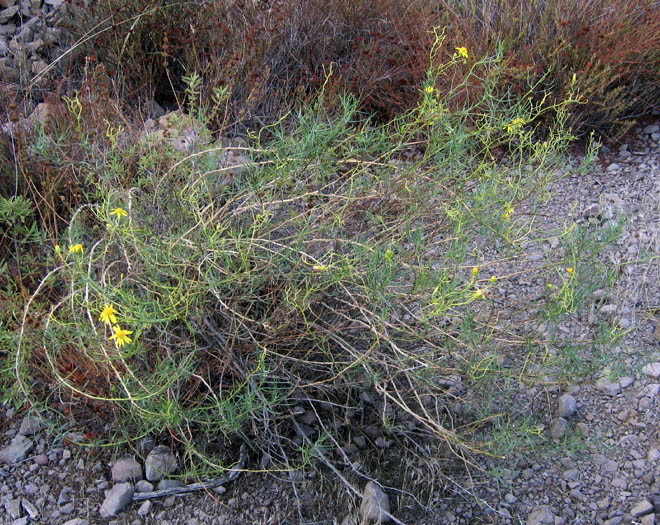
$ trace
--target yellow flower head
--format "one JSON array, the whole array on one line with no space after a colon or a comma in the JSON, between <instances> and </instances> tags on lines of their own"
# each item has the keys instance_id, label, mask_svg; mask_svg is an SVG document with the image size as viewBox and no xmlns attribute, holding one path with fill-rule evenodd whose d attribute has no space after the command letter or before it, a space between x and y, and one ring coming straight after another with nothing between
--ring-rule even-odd
<instances>
[{"instance_id":1,"label":"yellow flower head","mask_svg":"<svg viewBox=\"0 0 660 525\"><path fill-rule=\"evenodd\" d=\"M58 244L55 245L55 250L56 254L60 255L62 251L61 246Z\"/></svg>"},{"instance_id":2,"label":"yellow flower head","mask_svg":"<svg viewBox=\"0 0 660 525\"><path fill-rule=\"evenodd\" d=\"M79 243L69 247L69 252L72 253L78 253L82 254L84 251L83 245Z\"/></svg>"},{"instance_id":3,"label":"yellow flower head","mask_svg":"<svg viewBox=\"0 0 660 525\"><path fill-rule=\"evenodd\" d=\"M523 118L518 117L512 121L507 126L507 133L511 133L515 131L525 124L525 122Z\"/></svg>"},{"instance_id":4,"label":"yellow flower head","mask_svg":"<svg viewBox=\"0 0 660 525\"><path fill-rule=\"evenodd\" d=\"M455 55L461 57L465 59L468 59L469 57L468 51L466 47L457 47L455 48L457 52Z\"/></svg>"},{"instance_id":5,"label":"yellow flower head","mask_svg":"<svg viewBox=\"0 0 660 525\"><path fill-rule=\"evenodd\" d=\"M100 321L109 325L114 325L118 322L115 314L118 313L114 307L110 304L106 303L100 315L99 319Z\"/></svg>"},{"instance_id":6,"label":"yellow flower head","mask_svg":"<svg viewBox=\"0 0 660 525\"><path fill-rule=\"evenodd\" d=\"M116 325L112 327L114 334L109 339L114 339L117 347L122 347L126 344L131 343L131 338L127 337L134 332L126 330L120 328L122 327Z\"/></svg>"},{"instance_id":7,"label":"yellow flower head","mask_svg":"<svg viewBox=\"0 0 660 525\"><path fill-rule=\"evenodd\" d=\"M472 273L475 278L477 277L479 273L479 269L478 266L474 266L472 270Z\"/></svg>"},{"instance_id":8,"label":"yellow flower head","mask_svg":"<svg viewBox=\"0 0 660 525\"><path fill-rule=\"evenodd\" d=\"M506 211L502 214L502 218L506 220L508 220L513 212L515 211L514 207L510 206L511 207L508 207Z\"/></svg>"},{"instance_id":9,"label":"yellow flower head","mask_svg":"<svg viewBox=\"0 0 660 525\"><path fill-rule=\"evenodd\" d=\"M424 88L424 92L429 95L433 94L435 90L435 88L434 87L429 85Z\"/></svg>"},{"instance_id":10,"label":"yellow flower head","mask_svg":"<svg viewBox=\"0 0 660 525\"><path fill-rule=\"evenodd\" d=\"M116 208L110 212L110 215L112 215L116 216L118 220L128 215L126 211L122 208L118 207Z\"/></svg>"},{"instance_id":11,"label":"yellow flower head","mask_svg":"<svg viewBox=\"0 0 660 525\"><path fill-rule=\"evenodd\" d=\"M496 282L496 278L495 275L491 275L490 280L491 284L494 284Z\"/></svg>"},{"instance_id":12,"label":"yellow flower head","mask_svg":"<svg viewBox=\"0 0 660 525\"><path fill-rule=\"evenodd\" d=\"M573 275L574 271L574 268L572 267L567 267L566 270L569 275Z\"/></svg>"},{"instance_id":13,"label":"yellow flower head","mask_svg":"<svg viewBox=\"0 0 660 525\"><path fill-rule=\"evenodd\" d=\"M485 289L479 288L473 293L473 299L485 298Z\"/></svg>"}]
</instances>

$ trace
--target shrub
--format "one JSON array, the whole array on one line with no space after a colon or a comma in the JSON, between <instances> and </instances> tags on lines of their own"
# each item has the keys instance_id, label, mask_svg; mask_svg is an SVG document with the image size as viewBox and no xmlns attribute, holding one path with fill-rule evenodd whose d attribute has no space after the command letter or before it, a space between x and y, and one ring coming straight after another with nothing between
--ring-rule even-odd
<instances>
[{"instance_id":1,"label":"shrub","mask_svg":"<svg viewBox=\"0 0 660 525\"><path fill-rule=\"evenodd\" d=\"M288 468L323 450L324 440L344 440L345 429L326 427L319 439L295 438L298 430L290 420L291 406L299 400L320 413L322 422L343 419L342 407L366 388L377 396L379 409L365 417L396 435L412 433L439 438L463 455L476 451L467 434L457 431L442 411L429 411L448 396L448 377L462 372L483 340L495 348L497 341L488 322L466 330L469 320L483 315L494 280L474 272L471 254L487 239L503 239L516 250L520 225L509 217L514 206L531 197L548 179L570 137L558 126L544 144L533 143L533 124L542 109L526 101L496 112L497 101L486 88L480 100L456 113L437 110L450 104L434 87L444 67L430 68L424 97L417 108L389 125L356 127L357 102L348 96L330 120L322 98L297 116L297 126L288 133L284 124L264 128L252 138L250 169L226 183L220 163L222 148L210 146L190 155L156 149L141 153L139 186L128 186L127 166L113 160L137 155L129 142L106 143L107 133L99 139L104 152L87 182L96 188L95 199L77 208L51 259L52 269L26 304L26 315L38 305L46 289L58 291L34 345L21 338L15 355L16 393L38 402L56 389L59 409L70 411L69 402L86 416L67 413L70 422L104 424L116 414L123 440L150 433L166 433L179 442L191 466L211 470L220 468L209 436L251 433L253 445L269 453L277 467ZM491 145L508 143L511 168L494 170ZM422 139L427 146L418 162L403 162L406 152ZM473 76L498 66L491 59L475 62ZM509 345L526 339L500 326ZM97 152L95 139L88 135L82 151ZM489 103L493 110L486 116L476 109ZM75 124L79 105L68 104ZM249 429L255 423L261 428L257 436Z\"/></svg>"},{"instance_id":2,"label":"shrub","mask_svg":"<svg viewBox=\"0 0 660 525\"><path fill-rule=\"evenodd\" d=\"M103 63L123 100L154 98L164 106L182 105L185 86L180 82L183 75L199 74L201 80L199 96L204 104L211 104L214 88L226 90L228 102L223 124L247 121L257 125L272 122L289 109L306 100L323 85L332 71L331 82L337 93L349 90L359 98L362 109L387 119L414 106L418 97L418 87L424 77L431 38L428 3L397 0L379 0L375 2L352 2L347 0L313 1L294 0L266 8L256 3L192 2L177 0L164 4L152 0L126 1L102 0L89 10L80 13L83 36L94 28L93 37L76 50L79 63L88 55ZM330 103L330 90L326 87L326 102Z\"/></svg>"},{"instance_id":3,"label":"shrub","mask_svg":"<svg viewBox=\"0 0 660 525\"><path fill-rule=\"evenodd\" d=\"M617 138L630 128L631 120L651 113L660 99L660 6L652 1L630 3L619 0L574 0L570 2L520 2L516 0L482 0L468 3L443 0L446 22L467 42L471 42L476 54L492 53L498 42L503 46L508 68L499 85L501 91L509 89L515 93L525 92L533 85L538 92L537 99L563 100L570 89L578 89L584 103L572 107L569 124L579 136L592 131Z\"/></svg>"}]
</instances>

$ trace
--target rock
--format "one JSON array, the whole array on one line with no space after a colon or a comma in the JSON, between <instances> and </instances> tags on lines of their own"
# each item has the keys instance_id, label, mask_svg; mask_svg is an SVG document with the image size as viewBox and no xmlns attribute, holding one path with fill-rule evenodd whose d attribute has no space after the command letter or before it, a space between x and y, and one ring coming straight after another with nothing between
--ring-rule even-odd
<instances>
[{"instance_id":1,"label":"rock","mask_svg":"<svg viewBox=\"0 0 660 525\"><path fill-rule=\"evenodd\" d=\"M17 519L21 517L21 502L20 498L16 498L7 501L4 503L4 507L7 514L13 519Z\"/></svg>"},{"instance_id":2,"label":"rock","mask_svg":"<svg viewBox=\"0 0 660 525\"><path fill-rule=\"evenodd\" d=\"M153 491L154 487L155 486L151 483L145 480L141 480L136 483L135 487L137 492L149 492Z\"/></svg>"},{"instance_id":3,"label":"rock","mask_svg":"<svg viewBox=\"0 0 660 525\"><path fill-rule=\"evenodd\" d=\"M566 431L568 427L568 423L566 419L559 417L554 420L552 424L551 431L551 435L554 440L558 441L564 438Z\"/></svg>"},{"instance_id":4,"label":"rock","mask_svg":"<svg viewBox=\"0 0 660 525\"><path fill-rule=\"evenodd\" d=\"M619 394L621 390L621 385L617 382L612 382L605 378L600 378L596 383L596 388L605 394L611 396L615 396Z\"/></svg>"},{"instance_id":5,"label":"rock","mask_svg":"<svg viewBox=\"0 0 660 525\"><path fill-rule=\"evenodd\" d=\"M572 395L568 394L564 394L559 398L558 403L558 413L559 417L567 419L573 416L577 410L577 404L575 399Z\"/></svg>"},{"instance_id":6,"label":"rock","mask_svg":"<svg viewBox=\"0 0 660 525\"><path fill-rule=\"evenodd\" d=\"M637 517L645 515L653 512L654 508L653 504L645 499L635 504L631 510L630 513L633 517Z\"/></svg>"},{"instance_id":7,"label":"rock","mask_svg":"<svg viewBox=\"0 0 660 525\"><path fill-rule=\"evenodd\" d=\"M152 147L158 147L164 144L168 145L179 151L190 151L197 145L211 143L211 136L207 129L199 122L192 117L179 111L174 111L159 117L157 121L151 119L147 119L144 130L138 139L138 142L144 145Z\"/></svg>"},{"instance_id":8,"label":"rock","mask_svg":"<svg viewBox=\"0 0 660 525\"><path fill-rule=\"evenodd\" d=\"M115 462L111 470L112 480L117 483L122 483L128 481L135 481L143 479L142 467L133 457L124 457Z\"/></svg>"},{"instance_id":9,"label":"rock","mask_svg":"<svg viewBox=\"0 0 660 525\"><path fill-rule=\"evenodd\" d=\"M165 479L163 479L158 483L157 488L159 490L163 490L173 488L178 488L183 487L186 485L184 483L179 480Z\"/></svg>"},{"instance_id":10,"label":"rock","mask_svg":"<svg viewBox=\"0 0 660 525\"><path fill-rule=\"evenodd\" d=\"M74 506L73 502L71 502L66 504L59 507L59 512L63 515L68 515L73 513L75 509Z\"/></svg>"},{"instance_id":11,"label":"rock","mask_svg":"<svg viewBox=\"0 0 660 525\"><path fill-rule=\"evenodd\" d=\"M620 385L622 389L624 389L630 386L634 383L634 378L630 376L624 376L620 378L619 379L619 385Z\"/></svg>"},{"instance_id":12,"label":"rock","mask_svg":"<svg viewBox=\"0 0 660 525\"><path fill-rule=\"evenodd\" d=\"M48 457L46 454L39 454L33 458L35 464L42 466L48 465L49 462Z\"/></svg>"},{"instance_id":13,"label":"rock","mask_svg":"<svg viewBox=\"0 0 660 525\"><path fill-rule=\"evenodd\" d=\"M151 501L147 500L142 503L137 512L138 516L146 516L151 510L153 505Z\"/></svg>"},{"instance_id":14,"label":"rock","mask_svg":"<svg viewBox=\"0 0 660 525\"><path fill-rule=\"evenodd\" d=\"M0 23L3 24L6 22L15 15L17 14L20 9L20 7L21 6L15 5L2 10L0 10Z\"/></svg>"},{"instance_id":15,"label":"rock","mask_svg":"<svg viewBox=\"0 0 660 525\"><path fill-rule=\"evenodd\" d=\"M365 486L362 503L359 510L359 514L364 524L373 523L379 524L389 522L389 517L385 513L389 514L390 508L388 496L375 482L371 481Z\"/></svg>"},{"instance_id":16,"label":"rock","mask_svg":"<svg viewBox=\"0 0 660 525\"><path fill-rule=\"evenodd\" d=\"M89 525L87 520L80 518L75 518L65 522L63 525Z\"/></svg>"},{"instance_id":17,"label":"rock","mask_svg":"<svg viewBox=\"0 0 660 525\"><path fill-rule=\"evenodd\" d=\"M170 474L176 470L177 466L177 460L167 446L159 445L150 452L145 461L145 469L146 479L150 481L159 481L166 475Z\"/></svg>"},{"instance_id":18,"label":"rock","mask_svg":"<svg viewBox=\"0 0 660 525\"><path fill-rule=\"evenodd\" d=\"M9 446L1 450L0 451L0 462L11 464L13 464L24 460L27 455L34 447L34 443L28 438L18 433L12 440Z\"/></svg>"},{"instance_id":19,"label":"rock","mask_svg":"<svg viewBox=\"0 0 660 525\"><path fill-rule=\"evenodd\" d=\"M107 518L115 515L118 513L131 502L134 491L132 484L128 483L121 483L113 486L102 504L99 512L102 518Z\"/></svg>"},{"instance_id":20,"label":"rock","mask_svg":"<svg viewBox=\"0 0 660 525\"><path fill-rule=\"evenodd\" d=\"M656 133L660 130L660 126L653 124L655 125L649 125L644 128L643 132L646 134L650 135L654 133Z\"/></svg>"},{"instance_id":21,"label":"rock","mask_svg":"<svg viewBox=\"0 0 660 525\"><path fill-rule=\"evenodd\" d=\"M654 362L646 365L642 368L642 372L647 375L656 379L660 377L660 362Z\"/></svg>"},{"instance_id":22,"label":"rock","mask_svg":"<svg viewBox=\"0 0 660 525\"><path fill-rule=\"evenodd\" d=\"M648 453L647 456L647 461L650 462L654 462L660 458L660 450L657 448L651 448Z\"/></svg>"},{"instance_id":23,"label":"rock","mask_svg":"<svg viewBox=\"0 0 660 525\"><path fill-rule=\"evenodd\" d=\"M650 514L643 516L641 520L641 525L655 525L656 521L655 518L655 514Z\"/></svg>"},{"instance_id":24,"label":"rock","mask_svg":"<svg viewBox=\"0 0 660 525\"><path fill-rule=\"evenodd\" d=\"M607 168L607 172L614 172L619 170L620 169L619 165L615 163L611 163Z\"/></svg>"},{"instance_id":25,"label":"rock","mask_svg":"<svg viewBox=\"0 0 660 525\"><path fill-rule=\"evenodd\" d=\"M618 516L611 518L603 522L603 525L621 525L622 522L623 524L623 518L619 516Z\"/></svg>"},{"instance_id":26,"label":"rock","mask_svg":"<svg viewBox=\"0 0 660 525\"><path fill-rule=\"evenodd\" d=\"M29 436L39 431L44 425L43 421L40 416L32 415L25 416L20 425L19 434L26 436Z\"/></svg>"},{"instance_id":27,"label":"rock","mask_svg":"<svg viewBox=\"0 0 660 525\"><path fill-rule=\"evenodd\" d=\"M616 304L606 304L600 308L600 313L601 313L608 316L613 314L617 311L618 307Z\"/></svg>"},{"instance_id":28,"label":"rock","mask_svg":"<svg viewBox=\"0 0 660 525\"><path fill-rule=\"evenodd\" d=\"M555 515L552 509L549 505L541 505L534 508L532 512L528 516L526 521L526 525L554 525L555 521Z\"/></svg>"},{"instance_id":29,"label":"rock","mask_svg":"<svg viewBox=\"0 0 660 525\"><path fill-rule=\"evenodd\" d=\"M38 520L39 516L39 512L37 508L28 500L22 497L21 504L22 506L30 518L34 521Z\"/></svg>"},{"instance_id":30,"label":"rock","mask_svg":"<svg viewBox=\"0 0 660 525\"><path fill-rule=\"evenodd\" d=\"M0 0L0 8L8 8L14 6L17 2L19 0Z\"/></svg>"}]
</instances>

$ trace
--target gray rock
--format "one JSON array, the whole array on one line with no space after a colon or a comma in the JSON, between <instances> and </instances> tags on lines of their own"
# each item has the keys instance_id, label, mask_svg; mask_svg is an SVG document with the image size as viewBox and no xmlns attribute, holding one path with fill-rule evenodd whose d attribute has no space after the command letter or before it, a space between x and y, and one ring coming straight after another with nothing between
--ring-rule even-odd
<instances>
[{"instance_id":1,"label":"gray rock","mask_svg":"<svg viewBox=\"0 0 660 525\"><path fill-rule=\"evenodd\" d=\"M619 165L615 163L611 163L607 168L607 172L612 172L617 171L620 169Z\"/></svg>"},{"instance_id":2,"label":"gray rock","mask_svg":"<svg viewBox=\"0 0 660 525\"><path fill-rule=\"evenodd\" d=\"M28 438L18 433L12 440L9 446L1 450L0 451L0 462L11 464L24 460L27 455L34 447L34 443Z\"/></svg>"},{"instance_id":3,"label":"gray rock","mask_svg":"<svg viewBox=\"0 0 660 525\"><path fill-rule=\"evenodd\" d=\"M26 415L22 421L20 426L19 433L25 436L29 436L39 431L44 425L43 421L40 416L34 415Z\"/></svg>"},{"instance_id":4,"label":"gray rock","mask_svg":"<svg viewBox=\"0 0 660 525\"><path fill-rule=\"evenodd\" d=\"M34 463L38 465L43 466L48 465L49 462L48 457L46 454L40 454L34 457Z\"/></svg>"},{"instance_id":5,"label":"gray rock","mask_svg":"<svg viewBox=\"0 0 660 525\"><path fill-rule=\"evenodd\" d=\"M39 512L37 508L27 499L23 498L21 502L23 508L31 519L35 521L39 519Z\"/></svg>"},{"instance_id":6,"label":"gray rock","mask_svg":"<svg viewBox=\"0 0 660 525\"><path fill-rule=\"evenodd\" d=\"M566 419L560 417L554 419L552 424L551 431L551 435L553 439L558 441L564 438L566 431L568 427L568 423Z\"/></svg>"},{"instance_id":7,"label":"gray rock","mask_svg":"<svg viewBox=\"0 0 660 525\"><path fill-rule=\"evenodd\" d=\"M634 383L634 378L630 376L624 376L620 378L619 379L619 383L622 389L624 389L630 386Z\"/></svg>"},{"instance_id":8,"label":"gray rock","mask_svg":"<svg viewBox=\"0 0 660 525\"><path fill-rule=\"evenodd\" d=\"M559 398L558 403L558 413L559 417L568 419L574 415L577 410L577 404L575 399L572 395L568 394L564 394Z\"/></svg>"},{"instance_id":9,"label":"gray rock","mask_svg":"<svg viewBox=\"0 0 660 525\"><path fill-rule=\"evenodd\" d=\"M373 523L380 524L389 521L388 515L390 510L389 499L387 495L375 482L371 481L365 486L362 503L359 510L359 514L364 524Z\"/></svg>"},{"instance_id":10,"label":"gray rock","mask_svg":"<svg viewBox=\"0 0 660 525\"><path fill-rule=\"evenodd\" d=\"M644 128L643 132L646 134L650 135L654 133L656 133L660 130L660 126L653 124L655 125L649 125Z\"/></svg>"},{"instance_id":11,"label":"gray rock","mask_svg":"<svg viewBox=\"0 0 660 525\"><path fill-rule=\"evenodd\" d=\"M116 515L118 513L131 502L134 491L132 484L128 483L121 483L115 485L112 487L100 508L99 514L104 518Z\"/></svg>"},{"instance_id":12,"label":"gray rock","mask_svg":"<svg viewBox=\"0 0 660 525\"><path fill-rule=\"evenodd\" d=\"M28 525L29 521L29 518L26 516L23 517L16 520L12 521L12 525Z\"/></svg>"},{"instance_id":13,"label":"gray rock","mask_svg":"<svg viewBox=\"0 0 660 525\"><path fill-rule=\"evenodd\" d=\"M138 516L146 516L151 510L153 505L151 501L147 500L142 503L137 512Z\"/></svg>"},{"instance_id":14,"label":"gray rock","mask_svg":"<svg viewBox=\"0 0 660 525\"><path fill-rule=\"evenodd\" d=\"M163 479L158 483L157 488L159 490L163 490L173 488L177 488L185 486L185 484L179 480L165 479Z\"/></svg>"},{"instance_id":15,"label":"gray rock","mask_svg":"<svg viewBox=\"0 0 660 525\"><path fill-rule=\"evenodd\" d=\"M641 525L655 525L656 521L655 518L655 514L650 514L643 516L640 521Z\"/></svg>"},{"instance_id":16,"label":"gray rock","mask_svg":"<svg viewBox=\"0 0 660 525\"><path fill-rule=\"evenodd\" d=\"M65 522L63 525L89 525L87 520L80 518L75 518Z\"/></svg>"},{"instance_id":17,"label":"gray rock","mask_svg":"<svg viewBox=\"0 0 660 525\"><path fill-rule=\"evenodd\" d=\"M532 512L528 516L526 521L526 525L554 525L555 521L555 515L552 509L549 505L541 505L534 508Z\"/></svg>"},{"instance_id":18,"label":"gray rock","mask_svg":"<svg viewBox=\"0 0 660 525\"><path fill-rule=\"evenodd\" d=\"M640 501L634 505L630 512L633 517L637 517L645 515L650 513L655 509L652 503L645 499Z\"/></svg>"},{"instance_id":19,"label":"gray rock","mask_svg":"<svg viewBox=\"0 0 660 525\"><path fill-rule=\"evenodd\" d=\"M142 466L133 457L124 457L116 461L113 465L111 472L112 480L117 483L122 483L128 481L135 481L143 479Z\"/></svg>"},{"instance_id":20,"label":"gray rock","mask_svg":"<svg viewBox=\"0 0 660 525\"><path fill-rule=\"evenodd\" d=\"M137 492L149 492L153 491L154 487L155 486L151 483L145 480L141 480L136 483L135 487Z\"/></svg>"},{"instance_id":21,"label":"gray rock","mask_svg":"<svg viewBox=\"0 0 660 525\"><path fill-rule=\"evenodd\" d=\"M647 375L651 377L656 378L660 377L660 362L654 362L646 365L642 368L642 372Z\"/></svg>"},{"instance_id":22,"label":"gray rock","mask_svg":"<svg viewBox=\"0 0 660 525\"><path fill-rule=\"evenodd\" d=\"M177 466L177 460L167 446L159 445L150 452L145 461L145 469L146 479L150 481L159 481L166 475L170 474L176 470Z\"/></svg>"},{"instance_id":23,"label":"gray rock","mask_svg":"<svg viewBox=\"0 0 660 525\"><path fill-rule=\"evenodd\" d=\"M154 449L155 445L155 439L151 436L147 436L141 440L139 444L138 449L141 454L148 454Z\"/></svg>"},{"instance_id":24,"label":"gray rock","mask_svg":"<svg viewBox=\"0 0 660 525\"><path fill-rule=\"evenodd\" d=\"M20 6L16 5L15 5L2 10L0 10L0 23L4 24L6 22L15 15L17 14L20 9Z\"/></svg>"},{"instance_id":25,"label":"gray rock","mask_svg":"<svg viewBox=\"0 0 660 525\"><path fill-rule=\"evenodd\" d=\"M21 502L20 498L16 498L7 501L4 503L4 507L7 514L13 519L17 519L21 517Z\"/></svg>"},{"instance_id":26,"label":"gray rock","mask_svg":"<svg viewBox=\"0 0 660 525\"><path fill-rule=\"evenodd\" d=\"M603 525L621 525L623 522L623 518L620 516L616 516L614 517L609 519L603 522Z\"/></svg>"},{"instance_id":27,"label":"gray rock","mask_svg":"<svg viewBox=\"0 0 660 525\"><path fill-rule=\"evenodd\" d=\"M615 396L619 394L621 390L621 385L617 382L612 382L605 378L600 378L596 383L596 388L605 394L611 396Z\"/></svg>"},{"instance_id":28,"label":"gray rock","mask_svg":"<svg viewBox=\"0 0 660 525\"><path fill-rule=\"evenodd\" d=\"M71 487L66 486L62 488L58 497L57 503L61 506L72 501L72 494L71 496L72 491Z\"/></svg>"}]
</instances>

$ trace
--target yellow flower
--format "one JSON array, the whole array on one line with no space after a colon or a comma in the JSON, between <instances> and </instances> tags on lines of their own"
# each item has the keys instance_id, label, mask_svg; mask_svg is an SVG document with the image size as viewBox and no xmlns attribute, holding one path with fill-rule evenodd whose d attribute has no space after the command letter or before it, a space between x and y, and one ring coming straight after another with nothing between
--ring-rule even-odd
<instances>
[{"instance_id":1,"label":"yellow flower","mask_svg":"<svg viewBox=\"0 0 660 525\"><path fill-rule=\"evenodd\" d=\"M493 275L491 275L490 280L491 284L494 284L496 281L496 277Z\"/></svg>"},{"instance_id":2,"label":"yellow flower","mask_svg":"<svg viewBox=\"0 0 660 525\"><path fill-rule=\"evenodd\" d=\"M58 244L55 245L55 250L56 254L60 255L62 251L61 246Z\"/></svg>"},{"instance_id":3,"label":"yellow flower","mask_svg":"<svg viewBox=\"0 0 660 525\"><path fill-rule=\"evenodd\" d=\"M479 288L473 293L473 299L485 298L485 289Z\"/></svg>"},{"instance_id":4,"label":"yellow flower","mask_svg":"<svg viewBox=\"0 0 660 525\"><path fill-rule=\"evenodd\" d=\"M117 347L122 347L126 344L131 343L131 338L127 337L134 332L126 330L120 328L120 326L116 325L112 327L115 334L111 336L110 339L114 339Z\"/></svg>"},{"instance_id":5,"label":"yellow flower","mask_svg":"<svg viewBox=\"0 0 660 525\"><path fill-rule=\"evenodd\" d=\"M434 87L429 85L424 88L424 91L425 93L430 95L434 93L435 89Z\"/></svg>"},{"instance_id":6,"label":"yellow flower","mask_svg":"<svg viewBox=\"0 0 660 525\"><path fill-rule=\"evenodd\" d=\"M509 219L511 214L515 211L514 207L510 206L511 207L508 207L506 211L502 214L502 218L506 220L508 220Z\"/></svg>"},{"instance_id":7,"label":"yellow flower","mask_svg":"<svg viewBox=\"0 0 660 525\"><path fill-rule=\"evenodd\" d=\"M566 270L569 275L573 275L574 271L574 268L572 267L567 267Z\"/></svg>"},{"instance_id":8,"label":"yellow flower","mask_svg":"<svg viewBox=\"0 0 660 525\"><path fill-rule=\"evenodd\" d=\"M69 252L72 253L78 253L82 254L84 250L83 245L79 243L69 247Z\"/></svg>"},{"instance_id":9,"label":"yellow flower","mask_svg":"<svg viewBox=\"0 0 660 525\"><path fill-rule=\"evenodd\" d=\"M109 325L117 324L117 319L115 315L117 312L115 308L111 305L106 303L100 315L99 319L100 321Z\"/></svg>"},{"instance_id":10,"label":"yellow flower","mask_svg":"<svg viewBox=\"0 0 660 525\"><path fill-rule=\"evenodd\" d=\"M456 47L457 54L456 55L465 59L468 59L469 57L468 51L466 47Z\"/></svg>"},{"instance_id":11,"label":"yellow flower","mask_svg":"<svg viewBox=\"0 0 660 525\"><path fill-rule=\"evenodd\" d=\"M523 119L519 117L515 119L512 122L507 125L507 132L510 133L514 132L516 130L521 127L525 123L524 119Z\"/></svg>"},{"instance_id":12,"label":"yellow flower","mask_svg":"<svg viewBox=\"0 0 660 525\"><path fill-rule=\"evenodd\" d=\"M116 216L118 220L128 215L126 211L120 207L118 207L109 213L112 215Z\"/></svg>"},{"instance_id":13,"label":"yellow flower","mask_svg":"<svg viewBox=\"0 0 660 525\"><path fill-rule=\"evenodd\" d=\"M477 277L479 272L479 268L476 266L472 268L472 273L475 278Z\"/></svg>"}]
</instances>

